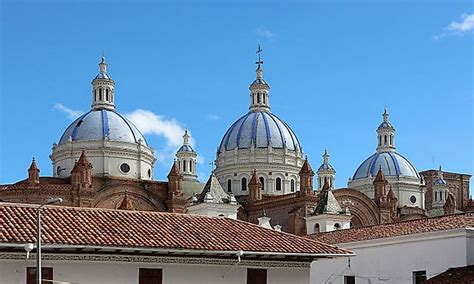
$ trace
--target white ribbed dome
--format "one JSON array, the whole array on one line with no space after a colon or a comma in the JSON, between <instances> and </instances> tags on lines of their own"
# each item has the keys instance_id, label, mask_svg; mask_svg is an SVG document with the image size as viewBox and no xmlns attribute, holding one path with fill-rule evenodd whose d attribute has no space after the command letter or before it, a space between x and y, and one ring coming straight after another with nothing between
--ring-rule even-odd
<instances>
[{"instance_id":1,"label":"white ribbed dome","mask_svg":"<svg viewBox=\"0 0 474 284\"><path fill-rule=\"evenodd\" d=\"M66 130L60 138L59 144L64 144L71 140L72 142L77 141L100 141L106 139L110 141L126 142L131 143L138 143L140 139L143 145L147 145L144 137L136 127L127 119L115 111L104 109L92 110L84 114L73 122Z\"/></svg>"},{"instance_id":2,"label":"white ribbed dome","mask_svg":"<svg viewBox=\"0 0 474 284\"><path fill-rule=\"evenodd\" d=\"M267 147L301 151L301 147L295 134L287 124L275 115L268 111L252 111L240 118L228 129L221 142L219 150L221 152L237 149L248 149L253 147L258 148L267 148Z\"/></svg>"}]
</instances>

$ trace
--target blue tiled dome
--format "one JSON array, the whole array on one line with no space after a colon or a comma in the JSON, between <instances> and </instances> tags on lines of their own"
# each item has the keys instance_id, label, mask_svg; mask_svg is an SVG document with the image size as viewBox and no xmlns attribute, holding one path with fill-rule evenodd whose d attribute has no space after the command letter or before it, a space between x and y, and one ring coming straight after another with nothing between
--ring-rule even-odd
<instances>
[{"instance_id":1,"label":"blue tiled dome","mask_svg":"<svg viewBox=\"0 0 474 284\"><path fill-rule=\"evenodd\" d=\"M333 170L335 169L331 166L333 165L327 164L323 164L318 168L318 172L320 170Z\"/></svg>"},{"instance_id":2,"label":"blue tiled dome","mask_svg":"<svg viewBox=\"0 0 474 284\"><path fill-rule=\"evenodd\" d=\"M416 169L411 162L401 155L395 152L378 152L371 156L362 163L358 168L353 176L353 180L358 179L366 178L370 176L376 176L377 173L380 167L381 168L385 176L400 176L418 178L420 177Z\"/></svg>"},{"instance_id":3,"label":"blue tiled dome","mask_svg":"<svg viewBox=\"0 0 474 284\"><path fill-rule=\"evenodd\" d=\"M263 111L258 111L250 112L237 120L226 132L221 142L219 149L220 152L237 149L246 149L251 148L252 145L257 148L265 148L269 147L276 148L283 148L285 147L290 150L296 150L301 151L301 147L296 136L289 126L286 123L270 112L261 110Z\"/></svg>"},{"instance_id":4,"label":"blue tiled dome","mask_svg":"<svg viewBox=\"0 0 474 284\"><path fill-rule=\"evenodd\" d=\"M182 145L177 152L195 152L193 148L189 145Z\"/></svg>"},{"instance_id":5,"label":"blue tiled dome","mask_svg":"<svg viewBox=\"0 0 474 284\"><path fill-rule=\"evenodd\" d=\"M84 114L73 122L66 130L60 138L59 144L66 144L71 136L72 141L98 141L106 139L113 141L136 143L141 139L143 144L147 145L145 138L136 127L128 120L115 111L102 109L98 110L92 110Z\"/></svg>"},{"instance_id":6,"label":"blue tiled dome","mask_svg":"<svg viewBox=\"0 0 474 284\"><path fill-rule=\"evenodd\" d=\"M438 178L435 182L436 185L444 185L448 183L443 179L441 178Z\"/></svg>"}]
</instances>

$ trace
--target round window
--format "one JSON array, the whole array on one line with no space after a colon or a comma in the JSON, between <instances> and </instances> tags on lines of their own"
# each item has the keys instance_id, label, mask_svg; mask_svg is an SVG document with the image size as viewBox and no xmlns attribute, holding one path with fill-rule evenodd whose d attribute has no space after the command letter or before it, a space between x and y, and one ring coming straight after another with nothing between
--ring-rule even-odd
<instances>
[{"instance_id":1,"label":"round window","mask_svg":"<svg viewBox=\"0 0 474 284\"><path fill-rule=\"evenodd\" d=\"M120 166L120 170L124 173L128 173L130 170L130 166L126 163L122 163Z\"/></svg>"},{"instance_id":2,"label":"round window","mask_svg":"<svg viewBox=\"0 0 474 284\"><path fill-rule=\"evenodd\" d=\"M410 202L413 203L415 203L417 200L415 196L411 196L410 198Z\"/></svg>"}]
</instances>

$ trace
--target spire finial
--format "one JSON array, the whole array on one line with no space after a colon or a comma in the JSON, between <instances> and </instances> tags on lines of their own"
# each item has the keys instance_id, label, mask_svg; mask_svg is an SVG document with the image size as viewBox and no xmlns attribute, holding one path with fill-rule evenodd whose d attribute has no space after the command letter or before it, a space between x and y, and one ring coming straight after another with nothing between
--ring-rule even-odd
<instances>
[{"instance_id":1,"label":"spire finial","mask_svg":"<svg viewBox=\"0 0 474 284\"><path fill-rule=\"evenodd\" d=\"M257 78L260 79L262 78L262 70L261 66L263 63L263 61L261 59L261 54L263 50L261 48L259 43L256 53L258 54L258 61L254 63L256 63L258 67L257 68Z\"/></svg>"},{"instance_id":2,"label":"spire finial","mask_svg":"<svg viewBox=\"0 0 474 284\"><path fill-rule=\"evenodd\" d=\"M258 48L256 52L258 55L258 61L255 63L259 66L264 63L263 62L261 59L261 54L263 50L261 48L260 44L258 44Z\"/></svg>"},{"instance_id":3,"label":"spire finial","mask_svg":"<svg viewBox=\"0 0 474 284\"><path fill-rule=\"evenodd\" d=\"M329 155L327 149L325 149L323 156L323 163L325 164L329 164Z\"/></svg>"},{"instance_id":4,"label":"spire finial","mask_svg":"<svg viewBox=\"0 0 474 284\"><path fill-rule=\"evenodd\" d=\"M106 63L104 55L102 55L101 60L99 64L100 73L105 74L107 73L107 63Z\"/></svg>"},{"instance_id":5,"label":"spire finial","mask_svg":"<svg viewBox=\"0 0 474 284\"><path fill-rule=\"evenodd\" d=\"M384 122L388 122L388 119L389 115L386 107L385 106L383 116L383 120Z\"/></svg>"},{"instance_id":6,"label":"spire finial","mask_svg":"<svg viewBox=\"0 0 474 284\"><path fill-rule=\"evenodd\" d=\"M443 176L442 167L440 164L438 172L438 179L443 179Z\"/></svg>"},{"instance_id":7,"label":"spire finial","mask_svg":"<svg viewBox=\"0 0 474 284\"><path fill-rule=\"evenodd\" d=\"M185 145L189 145L189 141L190 135L189 136L188 131L189 130L185 129L185 132L183 136L182 135L183 139L183 144Z\"/></svg>"}]
</instances>

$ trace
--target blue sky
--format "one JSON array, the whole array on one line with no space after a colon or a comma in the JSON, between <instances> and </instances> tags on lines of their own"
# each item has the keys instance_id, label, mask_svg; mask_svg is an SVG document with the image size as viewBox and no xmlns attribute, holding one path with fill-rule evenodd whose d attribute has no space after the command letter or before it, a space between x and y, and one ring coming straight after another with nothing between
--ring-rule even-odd
<instances>
[{"instance_id":1,"label":"blue sky","mask_svg":"<svg viewBox=\"0 0 474 284\"><path fill-rule=\"evenodd\" d=\"M138 122L158 156L154 176L163 180L171 167L172 155L180 141L181 132L186 126L191 132L200 157L199 176L205 180L222 137L231 123L248 111L248 86L254 78L257 43L263 46L264 76L271 86L271 110L290 125L298 137L314 168L318 167L325 147L330 151L332 164L337 169L336 186L342 188L361 162L375 151L376 130L386 105L396 130L397 150L412 161L419 171L443 166L445 170L472 174L474 170L473 147L473 35L474 21L472 1L237 1L121 2L63 1L49 2L4 0L1 4L1 44L0 183L10 183L25 178L32 156L36 157L42 175L51 175L50 155L52 143L57 142L73 116L90 109L91 81L98 71L99 59L103 51L109 64L109 72L116 82L117 111L130 115L142 114L146 119Z\"/></svg>"}]
</instances>

